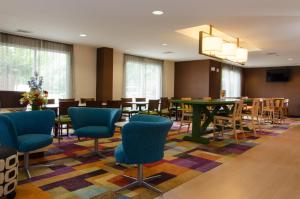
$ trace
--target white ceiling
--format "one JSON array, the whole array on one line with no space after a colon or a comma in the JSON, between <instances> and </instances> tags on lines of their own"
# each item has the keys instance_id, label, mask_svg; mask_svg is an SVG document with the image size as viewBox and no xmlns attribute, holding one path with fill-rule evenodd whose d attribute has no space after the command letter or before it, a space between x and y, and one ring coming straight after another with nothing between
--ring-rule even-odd
<instances>
[{"instance_id":1,"label":"white ceiling","mask_svg":"<svg viewBox=\"0 0 300 199\"><path fill-rule=\"evenodd\" d=\"M263 50L258 52L250 52L247 67L274 66L300 65L300 0L294 0L186 0L25 0L9 0L0 2L0 31L15 33L17 29L22 29L32 31L28 36L36 37L71 43L91 45L97 47L107 46L121 50L131 54L141 55L155 58L172 60L176 61L206 59L198 54L198 41L175 32L176 30L206 24L211 24L222 31L251 43ZM150 13L154 10L162 10L166 13L161 16L155 16ZM84 38L79 37L80 32L89 35ZM269 56L265 54L275 52L279 56ZM163 54L167 51L175 52L170 54ZM167 46L162 46L161 43L167 43ZM288 58L294 58L290 62Z\"/></svg>"}]
</instances>

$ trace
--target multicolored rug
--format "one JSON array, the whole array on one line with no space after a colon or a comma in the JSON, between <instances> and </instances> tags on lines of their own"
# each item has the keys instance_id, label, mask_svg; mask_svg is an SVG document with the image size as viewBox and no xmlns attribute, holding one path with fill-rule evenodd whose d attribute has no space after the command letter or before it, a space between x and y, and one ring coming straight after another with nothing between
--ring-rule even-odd
<instances>
[{"instance_id":1,"label":"multicolored rug","mask_svg":"<svg viewBox=\"0 0 300 199\"><path fill-rule=\"evenodd\" d=\"M20 170L19 179L19 185L17 188L17 199L49 198L64 199L115 198L123 199L132 198L155 198L157 194L142 188L125 191L117 195L113 191L131 182L121 176L124 174L134 176L136 175L136 167L133 165L116 165L113 153L113 149L122 142L118 130L113 138L100 140L100 149L107 158L100 158L96 156L83 156L93 150L93 140L86 139L78 141L76 137L65 138L61 144L55 143L49 147L45 157L31 160L31 164L50 163L56 165L45 168L31 168L32 180L27 180L22 170ZM225 138L212 141L207 145L199 144L182 140L182 137L187 133L184 127L178 133L178 122L174 124L168 136L168 140L165 147L165 155L162 161L152 164L146 165L144 171L146 176L161 174L162 177L150 183L164 192L168 191L198 176L215 168L254 147L265 140L277 136L296 125L300 125L300 119L288 119L285 125L271 126L264 126L262 132L258 132L259 137L254 137L252 132L247 133L246 139L237 144L230 133L226 133Z\"/></svg>"}]
</instances>

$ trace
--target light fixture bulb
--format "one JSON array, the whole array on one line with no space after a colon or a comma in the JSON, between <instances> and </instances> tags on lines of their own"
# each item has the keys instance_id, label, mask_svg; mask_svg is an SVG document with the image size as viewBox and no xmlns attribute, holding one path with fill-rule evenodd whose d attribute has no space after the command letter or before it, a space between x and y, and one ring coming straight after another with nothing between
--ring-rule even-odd
<instances>
[{"instance_id":1,"label":"light fixture bulb","mask_svg":"<svg viewBox=\"0 0 300 199\"><path fill-rule=\"evenodd\" d=\"M156 10L151 13L154 15L163 15L164 13L164 12L160 10Z\"/></svg>"}]
</instances>

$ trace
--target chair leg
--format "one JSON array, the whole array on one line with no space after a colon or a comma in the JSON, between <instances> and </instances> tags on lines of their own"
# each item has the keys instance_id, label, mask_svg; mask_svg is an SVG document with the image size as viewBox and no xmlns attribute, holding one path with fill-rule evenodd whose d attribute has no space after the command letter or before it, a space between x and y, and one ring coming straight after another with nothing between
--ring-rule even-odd
<instances>
[{"instance_id":1,"label":"chair leg","mask_svg":"<svg viewBox=\"0 0 300 199\"><path fill-rule=\"evenodd\" d=\"M29 179L31 179L31 175L29 169L29 152L25 152L24 155L24 169ZM31 166L31 168L35 168L48 167L54 166L57 164L37 164L39 165L35 165Z\"/></svg>"},{"instance_id":2,"label":"chair leg","mask_svg":"<svg viewBox=\"0 0 300 199\"><path fill-rule=\"evenodd\" d=\"M179 129L178 130L179 133L181 129L183 124L183 117L185 116L182 116Z\"/></svg>"},{"instance_id":3,"label":"chair leg","mask_svg":"<svg viewBox=\"0 0 300 199\"><path fill-rule=\"evenodd\" d=\"M121 188L115 191L116 192L120 192L124 190L139 186L142 186L160 194L164 193L155 187L147 183L146 181L155 179L161 176L158 175L149 177L150 178L144 178L143 171L143 166L142 164L138 164L137 174L137 178L129 177L131 176L123 176L125 177L136 180L136 181Z\"/></svg>"},{"instance_id":4,"label":"chair leg","mask_svg":"<svg viewBox=\"0 0 300 199\"><path fill-rule=\"evenodd\" d=\"M246 138L246 137L243 126L242 120L240 120L239 124L240 122L240 130L243 135L244 139Z\"/></svg>"},{"instance_id":5,"label":"chair leg","mask_svg":"<svg viewBox=\"0 0 300 199\"><path fill-rule=\"evenodd\" d=\"M100 157L105 158L105 157L101 152L100 154L99 147L99 142L98 138L95 138L94 146L95 154L99 156Z\"/></svg>"},{"instance_id":6,"label":"chair leg","mask_svg":"<svg viewBox=\"0 0 300 199\"><path fill-rule=\"evenodd\" d=\"M233 124L233 130L235 138L237 145L239 143L237 134L236 129L236 121L234 121Z\"/></svg>"},{"instance_id":7,"label":"chair leg","mask_svg":"<svg viewBox=\"0 0 300 199\"><path fill-rule=\"evenodd\" d=\"M29 179L31 178L31 175L29 171L29 153L27 152L25 153L24 154L24 169Z\"/></svg>"},{"instance_id":8,"label":"chair leg","mask_svg":"<svg viewBox=\"0 0 300 199\"><path fill-rule=\"evenodd\" d=\"M216 128L217 128L216 124L216 120L214 118L213 127L213 136L214 138L212 139L216 140Z\"/></svg>"},{"instance_id":9,"label":"chair leg","mask_svg":"<svg viewBox=\"0 0 300 199\"><path fill-rule=\"evenodd\" d=\"M62 137L62 124L59 123L58 126L59 130L58 128L58 138L59 144L60 144Z\"/></svg>"}]
</instances>

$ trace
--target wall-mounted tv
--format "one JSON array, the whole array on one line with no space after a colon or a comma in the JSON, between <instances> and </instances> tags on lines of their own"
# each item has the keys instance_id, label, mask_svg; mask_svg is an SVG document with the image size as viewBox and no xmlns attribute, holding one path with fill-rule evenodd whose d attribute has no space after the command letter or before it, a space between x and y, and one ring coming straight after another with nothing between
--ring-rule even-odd
<instances>
[{"instance_id":1,"label":"wall-mounted tv","mask_svg":"<svg viewBox=\"0 0 300 199\"><path fill-rule=\"evenodd\" d=\"M266 81L269 82L285 82L289 81L290 77L290 70L286 68L281 68L279 69L273 69L267 70L266 75Z\"/></svg>"}]
</instances>

